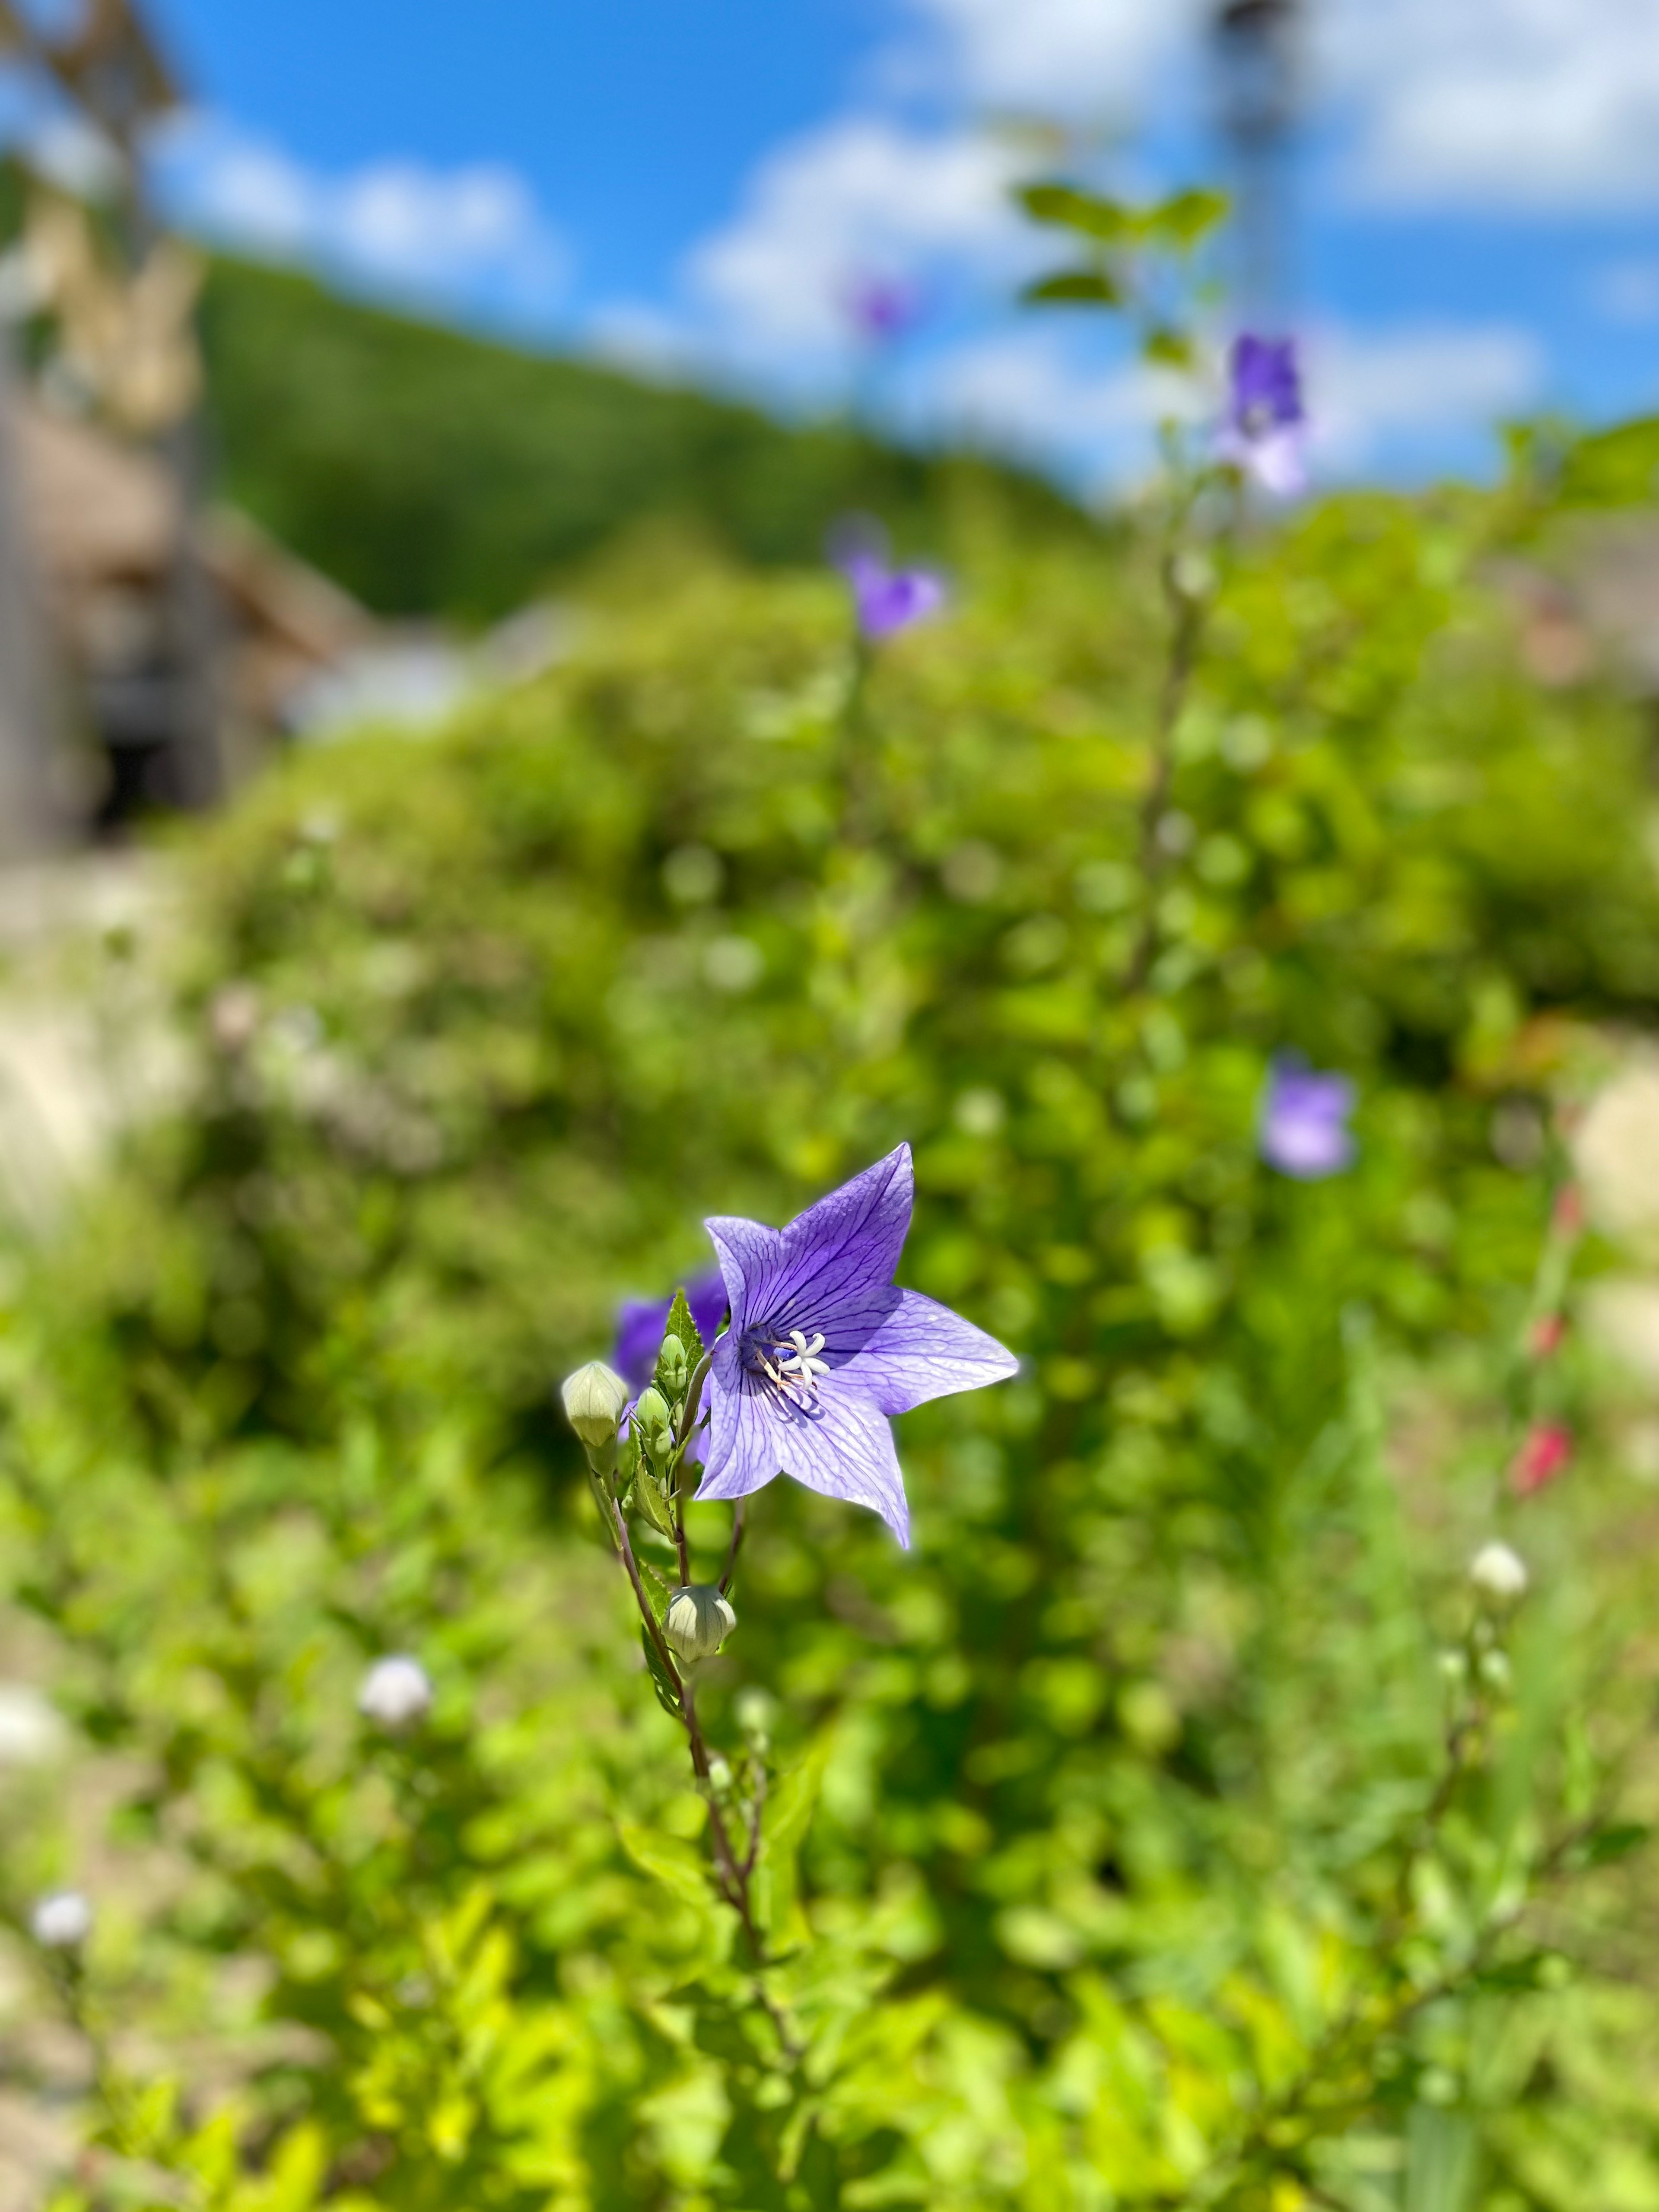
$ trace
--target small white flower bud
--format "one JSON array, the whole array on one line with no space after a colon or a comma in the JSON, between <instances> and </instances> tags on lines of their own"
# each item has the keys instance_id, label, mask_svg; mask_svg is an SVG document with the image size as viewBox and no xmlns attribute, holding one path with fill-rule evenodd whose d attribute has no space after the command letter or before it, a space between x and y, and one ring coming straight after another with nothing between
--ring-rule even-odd
<instances>
[{"instance_id":1,"label":"small white flower bud","mask_svg":"<svg viewBox=\"0 0 1659 2212\"><path fill-rule=\"evenodd\" d=\"M1470 1582L1481 1597L1502 1607L1516 1602L1526 1593L1529 1579L1525 1563L1508 1544L1495 1540L1486 1544L1474 1557L1468 1570Z\"/></svg>"},{"instance_id":2,"label":"small white flower bud","mask_svg":"<svg viewBox=\"0 0 1659 2212\"><path fill-rule=\"evenodd\" d=\"M1449 1688L1457 1688L1468 1680L1468 1663L1467 1654L1460 1648L1445 1648L1438 1654L1437 1665L1443 1680Z\"/></svg>"},{"instance_id":3,"label":"small white flower bud","mask_svg":"<svg viewBox=\"0 0 1659 2212\"><path fill-rule=\"evenodd\" d=\"M398 1731L422 1720L430 1710L434 1693L430 1679L418 1660L406 1655L393 1655L377 1661L365 1674L357 1696L358 1711L368 1720L386 1730Z\"/></svg>"},{"instance_id":4,"label":"small white flower bud","mask_svg":"<svg viewBox=\"0 0 1659 2212\"><path fill-rule=\"evenodd\" d=\"M37 1902L30 1915L30 1930L36 1942L46 1949L77 1951L90 1935L94 1919L93 1908L85 1896L76 1891L58 1891L45 1896Z\"/></svg>"},{"instance_id":5,"label":"small white flower bud","mask_svg":"<svg viewBox=\"0 0 1659 2212\"><path fill-rule=\"evenodd\" d=\"M1479 1663L1480 1676L1483 1686L1496 1695L1502 1696L1508 1694L1512 1684L1512 1674L1509 1660L1503 1651L1493 1649L1482 1653Z\"/></svg>"},{"instance_id":6,"label":"small white flower bud","mask_svg":"<svg viewBox=\"0 0 1659 2212\"><path fill-rule=\"evenodd\" d=\"M732 1771L728 1761L720 1753L714 1753L709 1759L708 1781L715 1790L723 1791L730 1787L732 1780Z\"/></svg>"},{"instance_id":7,"label":"small white flower bud","mask_svg":"<svg viewBox=\"0 0 1659 2212\"><path fill-rule=\"evenodd\" d=\"M683 1661L692 1662L713 1656L738 1624L734 1610L717 1588L708 1584L680 1587L671 1596L664 1624L664 1633L672 1649Z\"/></svg>"},{"instance_id":8,"label":"small white flower bud","mask_svg":"<svg viewBox=\"0 0 1659 2212\"><path fill-rule=\"evenodd\" d=\"M629 1395L627 1385L616 1372L601 1362L590 1362L567 1378L562 1387L563 1404L573 1429L585 1445L596 1449L614 1442Z\"/></svg>"}]
</instances>

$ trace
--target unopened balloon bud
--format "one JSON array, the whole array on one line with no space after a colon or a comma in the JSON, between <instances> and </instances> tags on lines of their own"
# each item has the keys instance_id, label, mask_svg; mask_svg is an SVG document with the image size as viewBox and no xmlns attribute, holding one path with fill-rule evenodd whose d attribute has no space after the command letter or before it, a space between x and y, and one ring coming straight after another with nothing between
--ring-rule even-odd
<instances>
[{"instance_id":1,"label":"unopened balloon bud","mask_svg":"<svg viewBox=\"0 0 1659 2212\"><path fill-rule=\"evenodd\" d=\"M1494 1694L1501 1697L1508 1694L1512 1684L1512 1674L1509 1660L1504 1652L1495 1648L1484 1651L1479 1662L1480 1676L1483 1686Z\"/></svg>"},{"instance_id":2,"label":"unopened balloon bud","mask_svg":"<svg viewBox=\"0 0 1659 2212\"><path fill-rule=\"evenodd\" d=\"M722 1754L716 1753L710 1754L708 1764L708 1781L716 1790L723 1791L730 1788L732 1779L732 1771L729 1763Z\"/></svg>"},{"instance_id":3,"label":"unopened balloon bud","mask_svg":"<svg viewBox=\"0 0 1659 2212\"><path fill-rule=\"evenodd\" d=\"M573 1429L590 1452L614 1444L629 1394L624 1381L603 1362L590 1362L568 1377L561 1388L564 1407Z\"/></svg>"},{"instance_id":4,"label":"unopened balloon bud","mask_svg":"<svg viewBox=\"0 0 1659 2212\"><path fill-rule=\"evenodd\" d=\"M1437 1665L1443 1680L1449 1688L1455 1690L1466 1685L1468 1675L1468 1661L1466 1652L1459 1647L1443 1649L1438 1655Z\"/></svg>"},{"instance_id":5,"label":"unopened balloon bud","mask_svg":"<svg viewBox=\"0 0 1659 2212\"><path fill-rule=\"evenodd\" d=\"M656 1364L657 1385L671 1403L684 1400L688 1385L688 1367L685 1349L678 1335L671 1334L665 1336Z\"/></svg>"},{"instance_id":6,"label":"unopened balloon bud","mask_svg":"<svg viewBox=\"0 0 1659 2212\"><path fill-rule=\"evenodd\" d=\"M672 1443L672 1418L668 1403L661 1392L653 1386L642 1392L634 1408L633 1420L653 1460L661 1461L667 1456Z\"/></svg>"},{"instance_id":7,"label":"unopened balloon bud","mask_svg":"<svg viewBox=\"0 0 1659 2212\"><path fill-rule=\"evenodd\" d=\"M369 1668L360 1685L356 1704L362 1715L374 1724L394 1734L423 1719L431 1707L434 1694L432 1682L419 1661L409 1655L399 1654L380 1658Z\"/></svg>"},{"instance_id":8,"label":"unopened balloon bud","mask_svg":"<svg viewBox=\"0 0 1659 2212\"><path fill-rule=\"evenodd\" d=\"M683 1661L694 1662L714 1656L738 1623L733 1607L714 1585L692 1585L679 1588L672 1594L664 1623L664 1633L672 1649Z\"/></svg>"},{"instance_id":9,"label":"unopened balloon bud","mask_svg":"<svg viewBox=\"0 0 1659 2212\"><path fill-rule=\"evenodd\" d=\"M1482 1547L1475 1554L1468 1568L1469 1579L1479 1596L1494 1610L1504 1611L1519 1601L1528 1589L1528 1576L1525 1563L1508 1544L1494 1540Z\"/></svg>"},{"instance_id":10,"label":"unopened balloon bud","mask_svg":"<svg viewBox=\"0 0 1659 2212\"><path fill-rule=\"evenodd\" d=\"M45 1949L77 1953L91 1934L94 1919L93 1909L88 1899L79 1892L66 1890L52 1893L40 1899L34 1905L29 1917L30 1930L36 1942Z\"/></svg>"}]
</instances>

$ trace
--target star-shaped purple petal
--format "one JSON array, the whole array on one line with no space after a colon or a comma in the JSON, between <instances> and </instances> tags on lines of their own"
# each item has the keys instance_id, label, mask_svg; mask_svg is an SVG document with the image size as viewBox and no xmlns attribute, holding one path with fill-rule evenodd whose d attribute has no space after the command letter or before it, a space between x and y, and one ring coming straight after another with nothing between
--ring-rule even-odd
<instances>
[{"instance_id":1,"label":"star-shaped purple petal","mask_svg":"<svg viewBox=\"0 0 1659 2212\"><path fill-rule=\"evenodd\" d=\"M908 1547L910 1516L888 1418L936 1397L981 1387L1014 1374L1018 1362L996 1340L935 1301L895 1287L892 1279L914 1207L914 1174L909 1147L904 1145L777 1231L741 1218L717 1218L708 1222L731 1305L732 1325L715 1346L708 1383L710 1431L699 1498L736 1499L758 1490L783 1473L819 1493L863 1504L878 1512Z\"/></svg>"}]
</instances>

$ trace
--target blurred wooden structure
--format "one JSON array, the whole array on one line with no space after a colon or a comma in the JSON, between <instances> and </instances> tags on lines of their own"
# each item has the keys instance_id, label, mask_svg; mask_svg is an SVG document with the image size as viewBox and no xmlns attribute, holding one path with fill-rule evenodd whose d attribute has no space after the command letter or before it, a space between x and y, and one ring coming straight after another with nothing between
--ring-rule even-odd
<instances>
[{"instance_id":1,"label":"blurred wooden structure","mask_svg":"<svg viewBox=\"0 0 1659 2212\"><path fill-rule=\"evenodd\" d=\"M113 775L131 780L117 801L188 800L167 786L174 702L166 631L166 585L181 536L216 604L216 686L225 747L251 755L262 735L283 728L288 702L311 679L376 642L380 625L346 593L276 544L245 518L225 513L184 514L176 480L159 456L26 398L15 408L14 428L22 518L40 573L40 599L83 725L116 736L110 750Z\"/></svg>"},{"instance_id":2,"label":"blurred wooden structure","mask_svg":"<svg viewBox=\"0 0 1659 2212\"><path fill-rule=\"evenodd\" d=\"M100 817L111 823L149 803L198 806L216 797L223 782L217 600L195 525L201 474L194 411L200 380L191 323L197 280L193 256L157 234L146 202L140 159L143 127L179 103L179 87L136 0L86 0L70 28L48 33L12 0L0 0L0 58L49 86L109 154L115 193L96 228L82 206L43 191L32 211L23 259L55 343L47 374L56 379L58 398L133 439L135 457L148 453L172 481L172 496L155 508L171 537L145 586L149 641L144 683L109 684L99 665L81 663L82 624L64 622L63 576L28 578L28 531L13 527L12 556L0 570L0 635L20 631L46 597L60 618L37 647L37 659L52 645L69 663L53 692L31 684L28 734L0 733L9 757L0 775L22 783L52 785L52 701L90 710L82 721L107 752L109 781ZM0 423L0 466L9 446L14 459L3 497L19 512L18 425ZM75 828L75 801L44 791L30 818L52 818L65 833ZM0 403L16 416L15 391ZM23 709L9 717L21 732Z\"/></svg>"}]
</instances>

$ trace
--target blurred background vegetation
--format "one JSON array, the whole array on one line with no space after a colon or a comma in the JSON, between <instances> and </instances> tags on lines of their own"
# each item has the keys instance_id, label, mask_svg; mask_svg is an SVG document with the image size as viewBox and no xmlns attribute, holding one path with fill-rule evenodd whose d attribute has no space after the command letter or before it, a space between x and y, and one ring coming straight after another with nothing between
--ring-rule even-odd
<instances>
[{"instance_id":1,"label":"blurred background vegetation","mask_svg":"<svg viewBox=\"0 0 1659 2212\"><path fill-rule=\"evenodd\" d=\"M1549 1359L1526 1354L1569 1253L1639 1289L1651 1200L1640 1164L1589 1180L1602 1235L1582 1248L1559 1194L1659 995L1659 915L1645 718L1603 672L1540 684L1508 574L1574 502L1643 486L1643 433L1619 446L1522 455L1501 492L1331 497L1223 554L1208 642L1177 726L1170 836L1148 885L1141 823L1160 682L1160 550L1152 529L1050 521L994 477L955 480L951 613L881 650L860 696L868 775L849 835L838 779L856 649L837 578L667 550L596 574L568 661L421 739L383 735L297 752L215 825L171 839L172 905L79 948L117 1100L165 1036L168 1094L8 1280L3 1359L8 1632L68 1730L18 1778L3 1843L10 1909L70 1879L98 1899L84 1969L18 1952L9 2064L33 2100L81 2097L86 2045L45 2033L52 1983L97 2054L90 2149L62 2165L53 2204L472 2205L1624 2207L1659 2203L1647 1919L1649 1397L1578 1314ZM781 1809L767 1850L781 2032L760 2008L700 1869L702 1808L640 1668L552 1382L605 1344L619 1295L667 1289L706 1262L704 1212L785 1215L902 1137L916 1146L920 1206L904 1279L966 1310L1020 1352L1022 1379L901 1424L919 1542L902 1556L872 1518L776 1484L760 1502L705 1713L733 1753L764 1692ZM1290 1049L1358 1083L1356 1166L1304 1185L1261 1164L1256 1126L1269 1058ZM363 1668L389 1650L418 1655L438 1687L428 1721L389 1737L353 1711ZM1502 1531L1534 1576L1514 1625L1480 1629L1466 1562ZM1571 1425L1571 1471L1523 1501L1508 1474L1530 1424ZM1121 988L1150 910L1157 948L1142 987Z\"/></svg>"}]
</instances>

